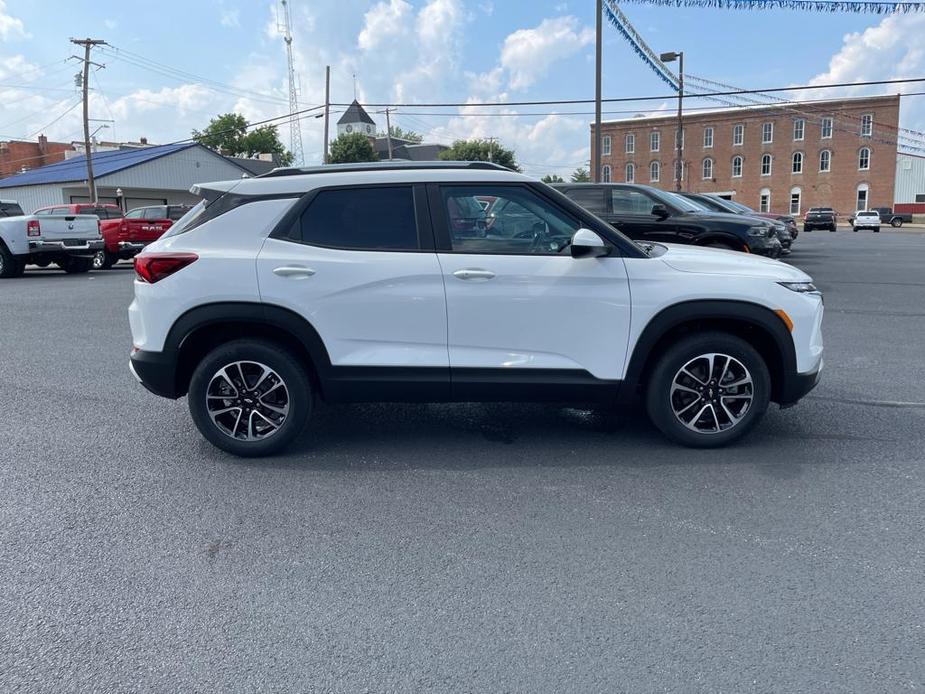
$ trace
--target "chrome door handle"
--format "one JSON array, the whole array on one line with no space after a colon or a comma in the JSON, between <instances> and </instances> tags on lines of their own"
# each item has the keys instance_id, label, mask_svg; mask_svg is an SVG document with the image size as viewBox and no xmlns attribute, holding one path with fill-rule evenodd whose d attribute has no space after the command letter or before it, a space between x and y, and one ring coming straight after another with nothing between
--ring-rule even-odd
<instances>
[{"instance_id":1,"label":"chrome door handle","mask_svg":"<svg viewBox=\"0 0 925 694\"><path fill-rule=\"evenodd\" d=\"M462 280L489 280L495 277L495 273L488 270L469 268L467 269L461 269L454 272L453 275Z\"/></svg>"},{"instance_id":2,"label":"chrome door handle","mask_svg":"<svg viewBox=\"0 0 925 694\"><path fill-rule=\"evenodd\" d=\"M302 266L282 266L274 269L273 273L281 277L300 279L304 279L310 277L316 273L313 269Z\"/></svg>"}]
</instances>

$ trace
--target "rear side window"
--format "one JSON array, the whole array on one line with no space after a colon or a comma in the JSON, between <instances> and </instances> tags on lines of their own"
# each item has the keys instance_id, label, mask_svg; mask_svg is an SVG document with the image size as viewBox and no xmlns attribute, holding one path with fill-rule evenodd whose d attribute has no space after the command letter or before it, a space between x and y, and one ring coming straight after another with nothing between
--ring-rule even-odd
<instances>
[{"instance_id":1,"label":"rear side window","mask_svg":"<svg viewBox=\"0 0 925 694\"><path fill-rule=\"evenodd\" d=\"M323 190L317 194L302 214L298 223L302 242L313 245L360 250L419 250L419 245L413 194L411 186L390 186L382 187Z\"/></svg>"}]
</instances>

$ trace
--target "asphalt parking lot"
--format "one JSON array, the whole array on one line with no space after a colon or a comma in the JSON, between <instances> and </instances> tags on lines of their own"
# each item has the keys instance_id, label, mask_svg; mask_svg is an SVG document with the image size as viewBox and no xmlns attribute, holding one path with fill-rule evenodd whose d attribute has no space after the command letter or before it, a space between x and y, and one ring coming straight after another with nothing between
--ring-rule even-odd
<instances>
[{"instance_id":1,"label":"asphalt parking lot","mask_svg":"<svg viewBox=\"0 0 925 694\"><path fill-rule=\"evenodd\" d=\"M0 691L555 691L893 692L925 688L925 232L801 233L789 261L812 274L826 294L826 367L819 388L793 410L773 411L746 442L718 451L691 451L670 445L645 421L610 419L574 409L522 405L346 406L323 408L290 454L265 461L237 460L209 447L194 429L184 403L149 396L128 373L130 265L82 276L29 269L23 279L0 282L0 485Z\"/></svg>"}]
</instances>

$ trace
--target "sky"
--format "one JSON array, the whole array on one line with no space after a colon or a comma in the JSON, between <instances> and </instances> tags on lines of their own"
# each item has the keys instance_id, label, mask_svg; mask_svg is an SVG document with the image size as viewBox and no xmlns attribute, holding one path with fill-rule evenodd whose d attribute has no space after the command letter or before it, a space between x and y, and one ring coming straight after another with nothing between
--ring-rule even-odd
<instances>
[{"instance_id":1,"label":"sky","mask_svg":"<svg viewBox=\"0 0 925 694\"><path fill-rule=\"evenodd\" d=\"M477 107L478 103L594 98L594 0L290 0L294 51L303 109L324 103L324 65L331 65L332 102L397 103L466 103L462 108L398 107L391 123L421 133L427 141L449 144L459 138L490 137L515 150L517 161L529 175L566 174L587 164L593 105ZM79 68L70 36L100 38L111 45L94 52L93 60L105 66L91 75L90 115L101 140L165 142L187 138L217 114L236 110L253 122L289 113L285 47L277 27L277 3L272 0L162 0L158 3L123 0L0 0L0 139L35 139L39 133L63 142L82 138L81 111L73 77ZM925 76L925 15L887 16L771 10L681 9L628 3L622 9L655 52L683 50L688 74L742 87L755 88ZM605 120L675 107L669 87L647 68L615 29L604 23L603 93L605 97L656 96L652 101L605 105ZM300 120L306 164L320 162L323 144L322 121L311 115ZM904 98L900 126L925 131L925 95ZM806 99L847 95L925 91L925 84L802 93ZM372 116L384 130L385 115L370 107ZM289 125L281 120L280 137L288 145ZM691 99L687 107L712 105Z\"/></svg>"}]
</instances>

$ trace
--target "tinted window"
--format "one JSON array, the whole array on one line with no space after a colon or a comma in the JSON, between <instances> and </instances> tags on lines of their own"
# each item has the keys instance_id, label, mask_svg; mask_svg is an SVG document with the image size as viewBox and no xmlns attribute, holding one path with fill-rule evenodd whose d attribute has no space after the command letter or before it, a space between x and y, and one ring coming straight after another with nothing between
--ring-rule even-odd
<instances>
[{"instance_id":1,"label":"tinted window","mask_svg":"<svg viewBox=\"0 0 925 694\"><path fill-rule=\"evenodd\" d=\"M621 214L650 215L655 201L639 191L631 189L612 189L611 194L614 214Z\"/></svg>"},{"instance_id":2,"label":"tinted window","mask_svg":"<svg viewBox=\"0 0 925 694\"><path fill-rule=\"evenodd\" d=\"M159 220L167 218L167 208L159 206L155 207L146 208L144 212L143 218L147 220Z\"/></svg>"},{"instance_id":3,"label":"tinted window","mask_svg":"<svg viewBox=\"0 0 925 694\"><path fill-rule=\"evenodd\" d=\"M84 206L77 207L79 214L95 215L100 219L106 219L121 218L122 216L121 212L115 208Z\"/></svg>"},{"instance_id":4,"label":"tinted window","mask_svg":"<svg viewBox=\"0 0 925 694\"><path fill-rule=\"evenodd\" d=\"M13 216L20 216L24 214L22 208L17 204L0 204L0 216L12 217Z\"/></svg>"},{"instance_id":5,"label":"tinted window","mask_svg":"<svg viewBox=\"0 0 925 694\"><path fill-rule=\"evenodd\" d=\"M419 246L412 188L407 186L362 188L327 190L319 192L302 214L300 222L302 242L315 245L353 249L382 250L417 250ZM473 205L484 215L481 206L473 199Z\"/></svg>"},{"instance_id":6,"label":"tinted window","mask_svg":"<svg viewBox=\"0 0 925 694\"><path fill-rule=\"evenodd\" d=\"M190 208L185 206L169 206L167 212L167 217L171 220L176 221L180 219L188 212Z\"/></svg>"},{"instance_id":7,"label":"tinted window","mask_svg":"<svg viewBox=\"0 0 925 694\"><path fill-rule=\"evenodd\" d=\"M126 213L125 218L130 219L140 219L143 217L145 210L144 208L136 208Z\"/></svg>"},{"instance_id":8,"label":"tinted window","mask_svg":"<svg viewBox=\"0 0 925 694\"><path fill-rule=\"evenodd\" d=\"M601 188L576 188L565 191L568 197L581 206L593 213L597 214L601 214L606 212L604 192Z\"/></svg>"}]
</instances>

